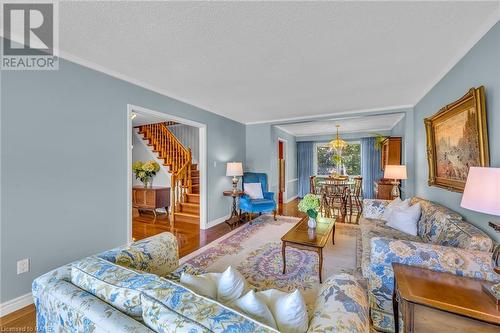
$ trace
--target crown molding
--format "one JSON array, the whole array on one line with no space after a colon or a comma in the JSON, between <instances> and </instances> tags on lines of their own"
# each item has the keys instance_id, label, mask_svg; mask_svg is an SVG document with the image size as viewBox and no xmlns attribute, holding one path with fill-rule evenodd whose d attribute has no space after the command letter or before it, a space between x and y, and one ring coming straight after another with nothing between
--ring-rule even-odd
<instances>
[{"instance_id":1,"label":"crown molding","mask_svg":"<svg viewBox=\"0 0 500 333\"><path fill-rule=\"evenodd\" d=\"M389 111L393 111L405 109L411 109L415 106L412 104L407 104L403 105L397 105L382 107L362 109L354 109L341 111L333 113L311 115L309 116L305 116L286 118L279 118L271 120L249 122L243 123L246 125L269 124L280 123L286 122L301 121L305 121L324 120L325 117L333 117L349 115L354 114L360 114L378 112Z\"/></svg>"},{"instance_id":2,"label":"crown molding","mask_svg":"<svg viewBox=\"0 0 500 333\"><path fill-rule=\"evenodd\" d=\"M276 128L286 133L295 137L299 137L320 136L324 136L333 135L336 133L335 131L331 132L313 132L309 134L296 134L291 131L284 128L283 125L287 124L281 124L279 125L272 125ZM357 130L345 131L341 131L340 134L360 133L364 132L383 131L389 131L393 129L396 125L399 122L405 117L405 113L399 113L397 117L390 127L386 128L373 129L368 131L366 130ZM343 119L347 119L360 118L361 116L357 117L347 117ZM340 120L338 119L327 119L329 121Z\"/></svg>"}]
</instances>

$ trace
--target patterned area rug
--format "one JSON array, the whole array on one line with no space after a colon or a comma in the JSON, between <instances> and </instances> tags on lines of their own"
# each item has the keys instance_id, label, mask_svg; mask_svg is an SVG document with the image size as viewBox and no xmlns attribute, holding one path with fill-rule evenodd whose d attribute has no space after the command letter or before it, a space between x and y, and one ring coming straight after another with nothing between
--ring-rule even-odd
<instances>
[{"instance_id":1,"label":"patterned area rug","mask_svg":"<svg viewBox=\"0 0 500 333\"><path fill-rule=\"evenodd\" d=\"M318 274L318 256L316 252L303 250L287 247L286 252L287 270L286 274L282 274L283 265L281 250L281 237L298 222L300 218L279 216L276 222L271 215L264 215L253 220L252 225L246 224L233 231L214 242L194 252L180 260L181 264L186 263L204 271L215 272L222 272L230 265L238 269L251 285L255 286L258 291L273 288L285 291L301 290L308 307L312 306L320 286ZM356 268L357 241L359 234L359 229L357 225L337 224L335 235L335 245L329 240L323 251L323 280L334 274L342 272L353 272Z\"/></svg>"}]
</instances>

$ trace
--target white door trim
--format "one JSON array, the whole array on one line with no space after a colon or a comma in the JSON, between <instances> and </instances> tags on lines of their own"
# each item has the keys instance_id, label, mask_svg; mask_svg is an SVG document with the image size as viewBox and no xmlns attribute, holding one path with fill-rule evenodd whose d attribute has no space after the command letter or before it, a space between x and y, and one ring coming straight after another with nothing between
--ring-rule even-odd
<instances>
[{"instance_id":1,"label":"white door trim","mask_svg":"<svg viewBox=\"0 0 500 333\"><path fill-rule=\"evenodd\" d=\"M187 125L199 128L199 142L200 146L199 153L200 187L201 185L200 198L200 229L208 229L207 198L207 128L206 124L201 123L173 115L166 113L157 111L131 104L127 104L127 111L126 115L127 127L127 182L126 180L127 186L127 239L129 243L132 241L132 199L131 195L132 191L132 124L131 115L133 111L140 113L146 113L156 117L174 121Z\"/></svg>"}]
</instances>

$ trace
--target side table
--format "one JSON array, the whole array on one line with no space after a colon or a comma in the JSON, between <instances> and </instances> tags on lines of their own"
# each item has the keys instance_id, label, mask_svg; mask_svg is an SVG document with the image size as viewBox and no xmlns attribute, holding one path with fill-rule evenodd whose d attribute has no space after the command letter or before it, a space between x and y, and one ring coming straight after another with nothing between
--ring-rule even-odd
<instances>
[{"instance_id":1,"label":"side table","mask_svg":"<svg viewBox=\"0 0 500 333\"><path fill-rule=\"evenodd\" d=\"M237 198L241 197L244 193L244 191L239 190L235 192L234 193L231 189L230 191L225 191L224 190L223 195L227 197L232 197L233 202L232 203L232 208L230 218L225 221L230 227L232 230L238 223L242 222L241 215L241 209L238 213L237 206Z\"/></svg>"},{"instance_id":2,"label":"side table","mask_svg":"<svg viewBox=\"0 0 500 333\"><path fill-rule=\"evenodd\" d=\"M398 264L393 264L394 276L394 285L393 304L394 310L395 332L399 332L399 317L401 313L405 333L422 332L456 333L461 332L500 332L500 310L490 296L482 290L483 281L475 279L453 275L454 274L433 271L423 268Z\"/></svg>"}]
</instances>

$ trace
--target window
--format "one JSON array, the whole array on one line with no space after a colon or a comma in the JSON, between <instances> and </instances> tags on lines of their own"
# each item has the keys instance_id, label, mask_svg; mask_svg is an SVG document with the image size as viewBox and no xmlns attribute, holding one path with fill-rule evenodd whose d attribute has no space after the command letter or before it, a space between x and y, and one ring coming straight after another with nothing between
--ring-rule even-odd
<instances>
[{"instance_id":1,"label":"window","mask_svg":"<svg viewBox=\"0 0 500 333\"><path fill-rule=\"evenodd\" d=\"M316 159L315 163L316 175L329 175L335 171L336 171L337 163L334 159L335 154L335 150L327 145L329 143L318 143L316 146ZM342 157L343 162L347 175L352 176L356 176L361 174L361 146L359 142L349 142L348 146L343 150Z\"/></svg>"}]
</instances>

